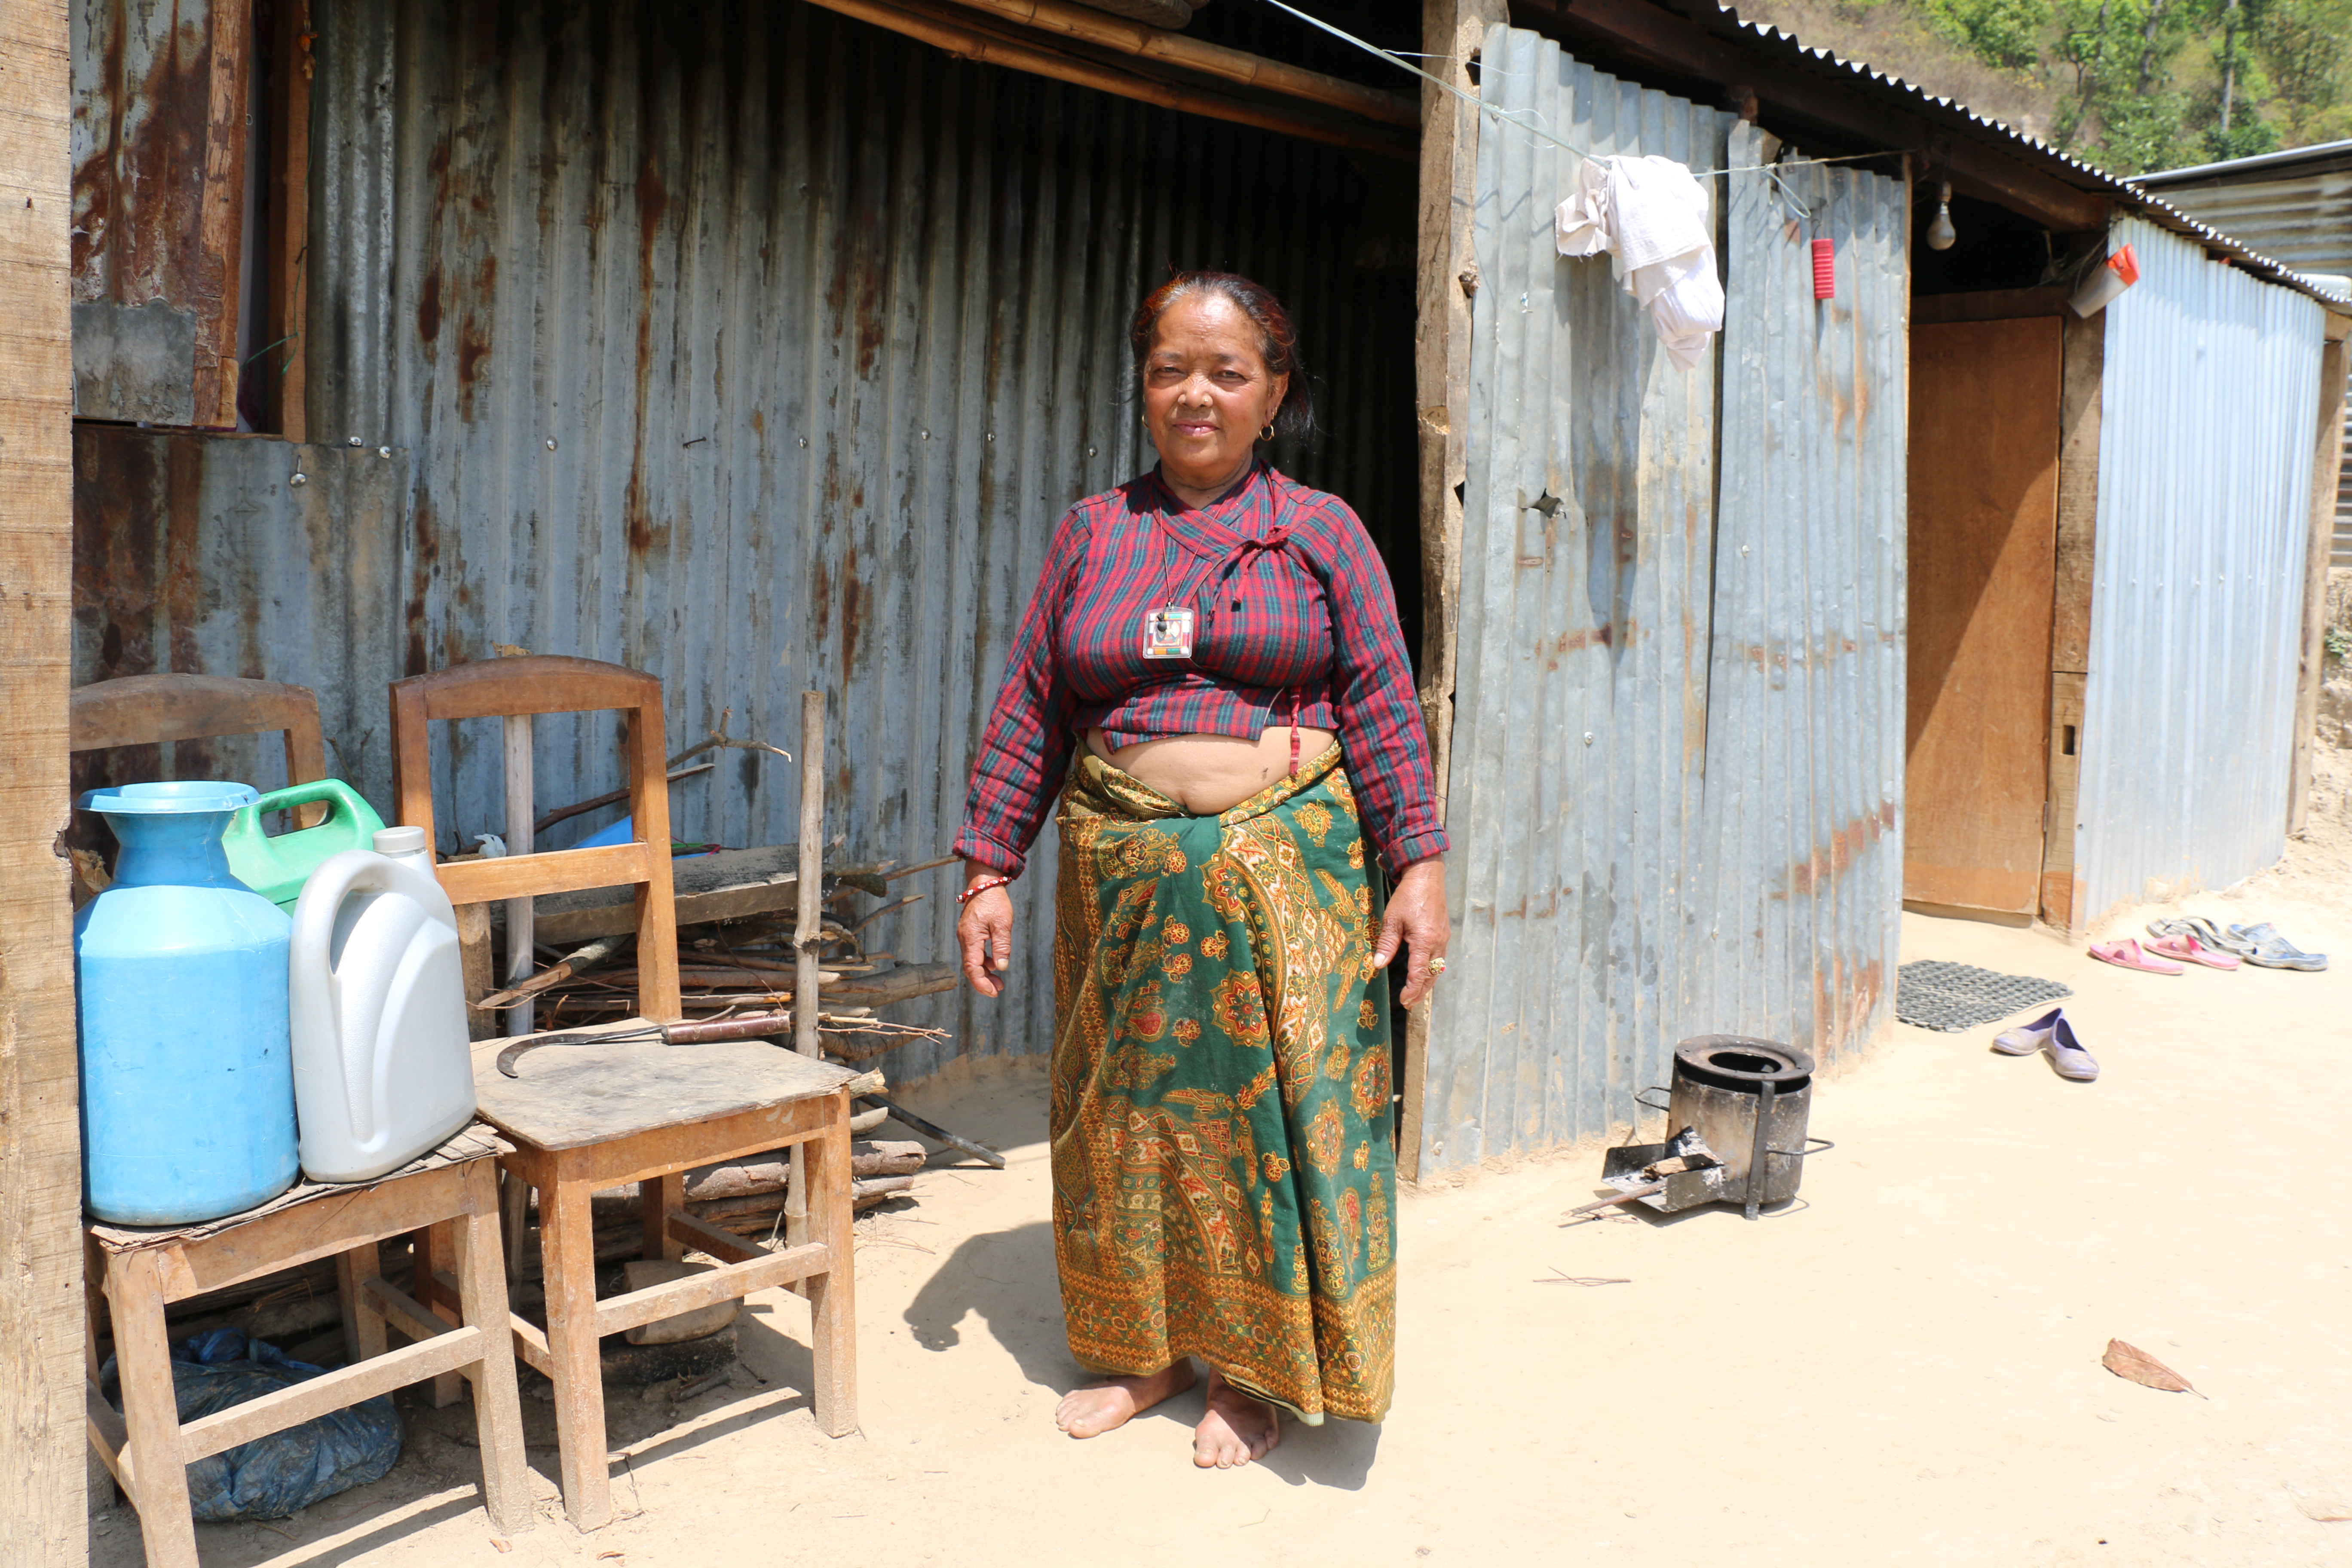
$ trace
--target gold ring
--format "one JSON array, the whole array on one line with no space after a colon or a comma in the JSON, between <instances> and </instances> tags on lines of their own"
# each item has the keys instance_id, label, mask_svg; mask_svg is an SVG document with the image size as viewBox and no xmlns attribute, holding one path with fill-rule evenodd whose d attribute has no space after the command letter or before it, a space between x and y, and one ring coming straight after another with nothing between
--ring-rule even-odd
<instances>
[{"instance_id":1,"label":"gold ring","mask_svg":"<svg viewBox=\"0 0 2352 1568\"><path fill-rule=\"evenodd\" d=\"M1446 960L1443 957L1437 957L1430 960L1428 965L1429 972L1433 973L1443 973L1446 968Z\"/></svg>"}]
</instances>

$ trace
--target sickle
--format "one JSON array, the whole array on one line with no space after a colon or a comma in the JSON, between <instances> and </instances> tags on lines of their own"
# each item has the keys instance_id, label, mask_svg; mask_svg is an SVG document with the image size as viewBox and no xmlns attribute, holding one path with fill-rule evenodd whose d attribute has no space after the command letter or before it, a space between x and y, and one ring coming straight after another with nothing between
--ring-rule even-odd
<instances>
[{"instance_id":1,"label":"sickle","mask_svg":"<svg viewBox=\"0 0 2352 1568\"><path fill-rule=\"evenodd\" d=\"M517 1064L523 1055L542 1046L560 1045L663 1043L673 1046L738 1041L778 1037L793 1029L793 1021L790 1011L716 1020L647 1025L635 1028L599 1032L582 1030L525 1037L501 1050L495 1061L500 1074L520 1080Z\"/></svg>"}]
</instances>

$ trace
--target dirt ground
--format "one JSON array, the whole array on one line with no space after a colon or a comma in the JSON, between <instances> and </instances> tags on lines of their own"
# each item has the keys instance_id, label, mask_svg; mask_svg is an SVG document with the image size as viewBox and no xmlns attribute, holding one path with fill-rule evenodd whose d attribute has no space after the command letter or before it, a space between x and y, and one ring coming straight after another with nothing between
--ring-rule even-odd
<instances>
[{"instance_id":1,"label":"dirt ground","mask_svg":"<svg viewBox=\"0 0 2352 1568\"><path fill-rule=\"evenodd\" d=\"M2352 1230L2329 1104L2352 1053L2352 835L2332 819L2279 870L2187 909L2278 921L2300 944L2337 955L2333 972L2137 975L2095 963L2049 932L1906 915L1903 952L2058 979L2103 1079L2083 1086L1986 1047L1997 1026L1949 1036L1902 1026L1817 1087L1811 1128L1838 1145L1810 1166L1800 1203L1752 1224L1732 1209L1564 1223L1563 1211L1599 1194L1595 1148L1410 1190L1402 1200L1400 1389L1384 1426L1291 1426L1268 1463L1235 1473L1196 1472L1188 1460L1198 1393L1087 1444L1059 1436L1049 1413L1076 1375L1064 1351L1051 1258L1042 1081L1033 1068L982 1068L932 1085L914 1104L1009 1151L1008 1170L935 1164L908 1210L860 1225L862 1434L835 1442L816 1435L807 1410L806 1305L781 1291L752 1300L737 1383L673 1409L615 1389L610 1409L618 1521L588 1537L563 1524L554 1496L551 1407L525 1399L541 1522L501 1551L475 1500L467 1411L408 1407L408 1452L392 1477L278 1523L198 1527L206 1564L575 1564L665 1568L761 1562L919 1564L1192 1563L1222 1554L1290 1563L1413 1563L2294 1564L2352 1563ZM2111 1335L2168 1363L2207 1396L2160 1393L2117 1379L2098 1363ZM136 1517L117 1505L94 1516L93 1562L123 1568L139 1561Z\"/></svg>"}]
</instances>

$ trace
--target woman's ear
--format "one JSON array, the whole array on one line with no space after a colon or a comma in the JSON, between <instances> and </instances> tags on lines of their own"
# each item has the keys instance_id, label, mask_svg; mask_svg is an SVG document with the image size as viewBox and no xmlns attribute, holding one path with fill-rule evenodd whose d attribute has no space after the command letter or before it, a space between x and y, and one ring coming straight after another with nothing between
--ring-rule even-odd
<instances>
[{"instance_id":1,"label":"woman's ear","mask_svg":"<svg viewBox=\"0 0 2352 1568\"><path fill-rule=\"evenodd\" d=\"M1271 426L1286 400L1290 380L1289 373L1283 373L1271 378L1271 399L1265 416L1265 423Z\"/></svg>"}]
</instances>

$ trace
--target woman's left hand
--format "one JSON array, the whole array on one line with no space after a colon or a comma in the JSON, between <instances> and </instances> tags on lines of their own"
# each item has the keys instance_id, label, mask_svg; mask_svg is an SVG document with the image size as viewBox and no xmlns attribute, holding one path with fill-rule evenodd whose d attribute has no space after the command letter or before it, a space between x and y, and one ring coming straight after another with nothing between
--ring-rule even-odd
<instances>
[{"instance_id":1,"label":"woman's left hand","mask_svg":"<svg viewBox=\"0 0 2352 1568\"><path fill-rule=\"evenodd\" d=\"M1409 1008L1426 995L1435 977L1431 961L1444 959L1450 931L1443 861L1434 857L1413 863L1401 874L1391 894L1374 954L1375 966L1383 968L1395 957L1401 943L1409 949L1407 979L1399 999Z\"/></svg>"}]
</instances>

